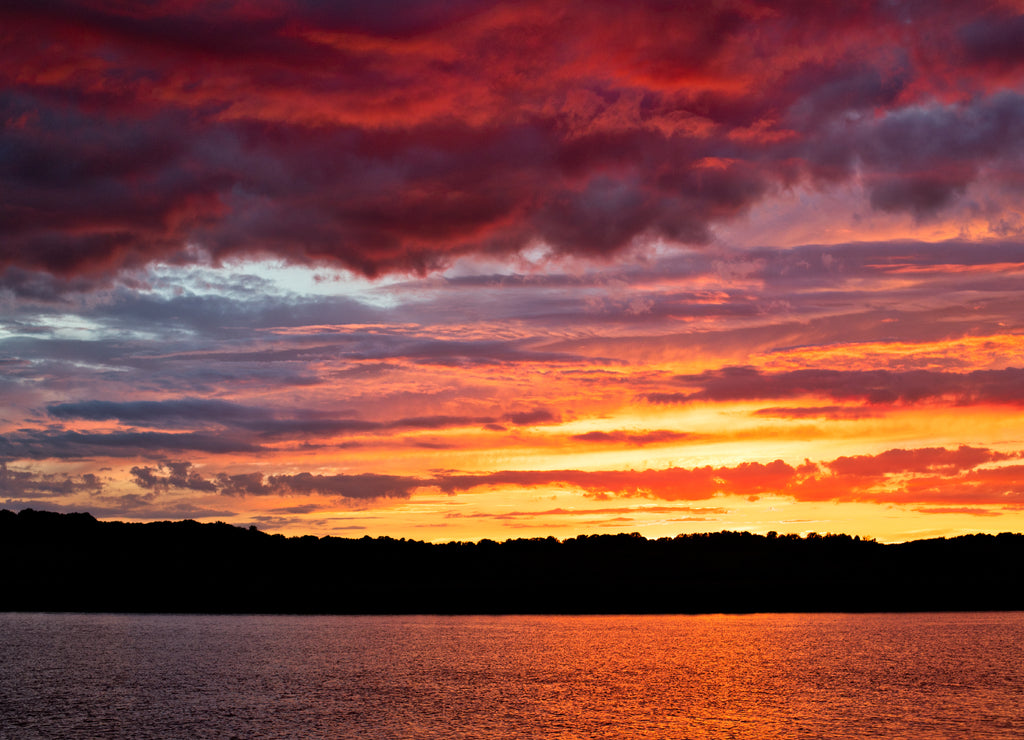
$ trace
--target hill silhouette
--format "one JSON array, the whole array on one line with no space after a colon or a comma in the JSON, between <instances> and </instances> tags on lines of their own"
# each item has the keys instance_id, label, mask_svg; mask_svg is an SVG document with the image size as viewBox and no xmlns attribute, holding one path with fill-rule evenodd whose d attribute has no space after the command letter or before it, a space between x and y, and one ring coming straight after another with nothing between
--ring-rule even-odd
<instances>
[{"instance_id":1,"label":"hill silhouette","mask_svg":"<svg viewBox=\"0 0 1024 740\"><path fill-rule=\"evenodd\" d=\"M61 514L28 509L20 512L0 511L0 550L6 573L0 592L0 611L84 611L230 613L710 613L714 612L1024 610L1024 534L974 535L886 544L847 535L763 535L728 531L649 540L637 534L584 535L561 541L553 537L439 544L392 538L285 537L221 523L203 524L192 521L142 523L102 522L87 514Z\"/></svg>"}]
</instances>

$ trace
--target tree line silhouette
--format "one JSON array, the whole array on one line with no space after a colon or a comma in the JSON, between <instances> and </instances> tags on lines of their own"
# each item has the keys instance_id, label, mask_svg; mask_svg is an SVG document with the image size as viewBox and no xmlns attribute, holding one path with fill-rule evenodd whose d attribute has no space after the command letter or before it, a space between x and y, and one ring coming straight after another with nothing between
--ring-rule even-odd
<instances>
[{"instance_id":1,"label":"tree line silhouette","mask_svg":"<svg viewBox=\"0 0 1024 740\"><path fill-rule=\"evenodd\" d=\"M0 550L6 575L0 590L0 610L222 613L325 613L348 614L421 613L711 613L724 612L1006 610L1024 609L1024 534L972 535L887 544L842 534L783 535L728 531L649 540L637 534L583 535L560 541L554 537L437 544L394 538L284 537L222 523L203 524L192 521L140 523L102 522L87 514L63 514L26 509L20 512L0 511Z\"/></svg>"}]
</instances>

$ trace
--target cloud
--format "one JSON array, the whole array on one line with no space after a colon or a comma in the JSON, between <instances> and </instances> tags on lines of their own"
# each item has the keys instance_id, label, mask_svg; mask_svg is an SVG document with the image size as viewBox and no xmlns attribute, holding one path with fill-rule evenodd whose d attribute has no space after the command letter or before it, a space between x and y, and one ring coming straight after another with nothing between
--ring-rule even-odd
<instances>
[{"instance_id":1,"label":"cloud","mask_svg":"<svg viewBox=\"0 0 1024 740\"><path fill-rule=\"evenodd\" d=\"M196 259L196 246L217 258L270 253L297 262L326 261L371 276L387 271L431 271L465 254L509 255L542 242L561 253L600 258L651 240L706 245L715 227L797 181L815 187L862 177L872 208L930 218L953 203L992 166L1006 172L1004 188L1019 178L1024 105L1013 75L1021 63L1013 44L1022 16L998 4L980 8L944 2L908 6L865 3L813 13L803 4L697 6L601 1L564 5L556 14L540 3L404 1L386 13L291 0L258 11L246 5L182 6L160 1L130 9L54 0L47 3L6 2L0 16L7 33L0 63L0 117L5 123L1 149L0 266L63 275L104 275L157 260L182 263Z\"/></svg>"},{"instance_id":2,"label":"cloud","mask_svg":"<svg viewBox=\"0 0 1024 740\"><path fill-rule=\"evenodd\" d=\"M793 468L779 459L769 463L742 463L734 467L668 468L664 469L587 471L573 470L529 471L506 471L477 474L444 474L438 476L431 482L443 491L451 494L480 487L521 487L530 488L542 486L577 488L594 495L639 496L673 500L703 500L725 492L746 495L778 490L796 473Z\"/></svg>"},{"instance_id":3,"label":"cloud","mask_svg":"<svg viewBox=\"0 0 1024 740\"><path fill-rule=\"evenodd\" d=\"M772 494L806 502L824 501L847 502L859 501L883 504L1004 507L1024 505L1024 489L1020 484L1024 466L1016 465L989 466L1021 457L1020 453L1007 453L964 445L954 450L944 448L892 449L875 455L845 456L819 463L808 461L795 466L778 459L769 463L749 462L732 466L630 470L581 471L575 470L531 471L503 471L471 475L455 473L439 474L431 483L451 495L483 487L565 487L577 489L597 498L638 497L675 501L704 500L727 495L750 497Z\"/></svg>"},{"instance_id":4,"label":"cloud","mask_svg":"<svg viewBox=\"0 0 1024 740\"><path fill-rule=\"evenodd\" d=\"M172 433L127 431L103 432L89 432L37 430L24 430L0 436L0 455L14 459L37 459L56 458L71 459L95 457L114 457L123 458L184 451L197 451L219 454L238 452L257 452L261 447L230 435L195 432Z\"/></svg>"},{"instance_id":5,"label":"cloud","mask_svg":"<svg viewBox=\"0 0 1024 740\"><path fill-rule=\"evenodd\" d=\"M940 473L944 475L952 475L973 469L982 464L1007 460L1017 456L986 449L961 445L957 450L948 450L944 448L893 449L874 455L842 456L826 464L834 474L846 476L876 476L894 473Z\"/></svg>"},{"instance_id":6,"label":"cloud","mask_svg":"<svg viewBox=\"0 0 1024 740\"><path fill-rule=\"evenodd\" d=\"M897 371L883 370L835 370L814 368L775 373L767 373L754 367L736 366L690 375L677 376L675 380L679 385L696 388L688 392L654 392L643 396L651 403L662 404L796 398L804 396L817 396L844 402L859 402L877 406L942 401L958 405L1001 404L1016 406L1024 404L1024 369L1011 367L999 370L979 370L963 373L922 370Z\"/></svg>"},{"instance_id":7,"label":"cloud","mask_svg":"<svg viewBox=\"0 0 1024 740\"><path fill-rule=\"evenodd\" d=\"M413 491L430 483L416 478L376 474L332 475L313 474L309 472L264 476L261 472L243 474L218 474L215 479L220 494L231 496L307 496L311 495L330 496L353 500L366 499L409 498Z\"/></svg>"},{"instance_id":8,"label":"cloud","mask_svg":"<svg viewBox=\"0 0 1024 740\"><path fill-rule=\"evenodd\" d=\"M803 501L864 501L905 505L988 506L1024 505L1024 489L1018 489L1022 466L1004 464L1022 455L963 445L955 449L936 447L908 449L896 448L872 455L843 456L819 463L808 461L795 466L778 459L769 463L746 462L731 466L629 470L529 470L471 473L443 472L421 477L374 474L315 474L215 473L205 478L186 460L131 468L134 485L154 493L173 489L215 493L232 497L265 496L322 496L348 500L409 499L415 492L433 489L452 495L482 488L525 488L552 487L577 489L597 498L637 497L676 501L705 500L726 495L753 497L771 494ZM35 489L54 495L65 495L89 487L99 489L98 479L87 475L80 480L6 472L5 483L13 494ZM676 507L640 507L649 513L680 513ZM636 507L601 508L600 513L631 513ZM552 509L546 514L569 514L571 510Z\"/></svg>"},{"instance_id":9,"label":"cloud","mask_svg":"<svg viewBox=\"0 0 1024 740\"><path fill-rule=\"evenodd\" d=\"M67 294L91 292L106 285L106 281L98 281L80 277L62 278L45 272L22 269L18 267L10 267L0 273L0 296L5 290L20 301L31 303L65 303Z\"/></svg>"},{"instance_id":10,"label":"cloud","mask_svg":"<svg viewBox=\"0 0 1024 740\"><path fill-rule=\"evenodd\" d=\"M264 483L264 476L259 471L241 474L233 474L219 473L216 477L216 483L221 494L239 497L268 495L275 492L272 488Z\"/></svg>"},{"instance_id":11,"label":"cloud","mask_svg":"<svg viewBox=\"0 0 1024 740\"><path fill-rule=\"evenodd\" d=\"M196 505L181 495L215 494L228 497L328 498L338 505L363 507L426 493L464 494L487 488L560 488L577 490L598 501L620 498L684 502L707 501L731 495L751 499L772 495L800 502L860 502L897 505L928 513L990 513L1024 505L1024 466L1012 462L1024 454L963 445L957 448L895 448L872 455L843 456L827 461L792 464L779 460L728 465L635 470L507 470L475 473L439 472L424 476L375 474L269 473L262 471L202 474L187 460L131 467L131 481L141 493L106 493L108 486L91 474L77 476L42 474L0 466L0 494L12 501L62 501L86 492L90 510L137 512L140 517L159 515L151 512ZM597 508L461 512L451 511L446 518L484 518L512 521L540 517L671 515L715 516L728 513L722 506L662 505L610 505ZM279 510L307 514L318 507L308 502ZM179 497L170 505L164 496L172 492Z\"/></svg>"},{"instance_id":12,"label":"cloud","mask_svg":"<svg viewBox=\"0 0 1024 740\"><path fill-rule=\"evenodd\" d=\"M104 488L103 482L96 474L88 473L76 476L40 473L29 470L10 469L5 461L0 460L0 496L9 499L46 500L57 499L83 492L94 494L102 492Z\"/></svg>"},{"instance_id":13,"label":"cloud","mask_svg":"<svg viewBox=\"0 0 1024 740\"><path fill-rule=\"evenodd\" d=\"M843 127L827 128L811 146L808 161L811 166L841 171L845 178L858 168L867 189L871 206L879 211L911 213L919 218L933 216L952 203L990 165L998 166L1001 157L1016 161L1024 152L1019 141L1024 129L1024 98L1017 92L1004 91L986 98L942 105L924 104L896 108L879 117L865 117Z\"/></svg>"},{"instance_id":14,"label":"cloud","mask_svg":"<svg viewBox=\"0 0 1024 740\"><path fill-rule=\"evenodd\" d=\"M536 408L536 409L514 412L509 412L502 416L502 420L506 421L518 426L529 426L548 423L556 423L560 421L560 416L552 410L547 408Z\"/></svg>"},{"instance_id":15,"label":"cloud","mask_svg":"<svg viewBox=\"0 0 1024 740\"><path fill-rule=\"evenodd\" d=\"M50 416L61 420L80 419L95 421L115 420L127 424L153 426L188 426L213 421L222 424L244 424L265 418L265 412L260 409L218 399L185 398L156 401L107 401L95 400L52 404L46 408Z\"/></svg>"},{"instance_id":16,"label":"cloud","mask_svg":"<svg viewBox=\"0 0 1024 740\"><path fill-rule=\"evenodd\" d=\"M977 507L919 507L914 511L927 514L956 514L983 517L988 517L1001 516L1004 512L998 511L994 511L990 509Z\"/></svg>"},{"instance_id":17,"label":"cloud","mask_svg":"<svg viewBox=\"0 0 1024 740\"><path fill-rule=\"evenodd\" d=\"M588 495L686 501L729 495L877 501L931 508L978 508L1015 500L1015 484L988 471L1014 466L995 455L1022 400L1024 103L1016 39L1023 15L1011 2L965 3L668 3L652 0L563 3L405 0L383 5L285 0L272 5L150 2L133 6L79 0L9 1L0 10L0 456L77 475L34 480L19 501L67 490L67 497L92 495L68 459L120 460L103 493L123 486L137 496L109 506L151 508L165 498L251 497L244 507L277 506L279 499L400 502L422 490L458 494L488 486L568 488ZM733 458L735 438L712 428L735 401L756 417L734 419L756 437L757 418L786 437L763 449L789 449L812 422L852 441L841 459L807 441L808 461ZM698 439L713 465L652 470L575 470L601 457ZM899 440L934 436L920 407L941 407L945 416L979 417L964 427L968 447L903 449L892 425L864 421L903 407ZM638 399L688 408L635 407Z\"/></svg>"},{"instance_id":18,"label":"cloud","mask_svg":"<svg viewBox=\"0 0 1024 740\"><path fill-rule=\"evenodd\" d=\"M124 447L110 456L129 456L141 450L162 451L198 450L212 453L251 452L261 449L261 441L300 438L305 440L359 434L381 434L396 430L433 430L480 426L503 429L497 421L523 426L558 422L559 418L551 409L541 407L491 416L438 415L407 417L384 421L344 418L345 412L288 408L289 416L281 418L279 411L217 399L184 398L163 400L109 401L92 400L48 405L47 413L60 420L116 421L123 424L172 429L221 427L232 431L225 435L197 431L178 433L127 431L99 432L80 432L64 430L23 430L0 438L0 449L13 457L77 457L103 454L104 449ZM141 481L154 474L152 470L140 468Z\"/></svg>"},{"instance_id":19,"label":"cloud","mask_svg":"<svg viewBox=\"0 0 1024 740\"><path fill-rule=\"evenodd\" d=\"M949 506L965 505L972 506L984 505L1017 508L1024 506L1024 488L1021 484L1024 474L1024 465L1006 465L1001 467L972 469L957 477L937 476L922 476L910 480L890 498L893 502L906 504L911 502Z\"/></svg>"},{"instance_id":20,"label":"cloud","mask_svg":"<svg viewBox=\"0 0 1024 740\"><path fill-rule=\"evenodd\" d=\"M759 409L754 413L757 415L778 418L802 419L807 418L823 418L831 420L858 419L871 418L879 414L868 408L862 407L832 406L820 406L816 407L774 407Z\"/></svg>"},{"instance_id":21,"label":"cloud","mask_svg":"<svg viewBox=\"0 0 1024 740\"><path fill-rule=\"evenodd\" d=\"M176 462L162 462L158 464L156 469L148 466L144 467L132 467L130 472L136 485L142 488L158 490L167 490L171 488L184 489L203 492L215 492L217 488L213 481L203 478L197 471L192 468L192 463L185 461ZM159 475L164 472L168 474Z\"/></svg>"},{"instance_id":22,"label":"cloud","mask_svg":"<svg viewBox=\"0 0 1024 740\"><path fill-rule=\"evenodd\" d=\"M962 45L963 55L968 63L982 67L993 68L999 71L1008 72L1024 66L1024 52L1019 41L1024 33L1024 15L1009 16L1003 15L989 15L970 22L960 28L957 35Z\"/></svg>"},{"instance_id":23,"label":"cloud","mask_svg":"<svg viewBox=\"0 0 1024 740\"><path fill-rule=\"evenodd\" d=\"M685 440L693 440L695 434L668 430L631 431L623 430L615 430L610 432L594 431L570 436L575 441L599 443L622 444L640 446Z\"/></svg>"},{"instance_id":24,"label":"cloud","mask_svg":"<svg viewBox=\"0 0 1024 740\"><path fill-rule=\"evenodd\" d=\"M414 490L423 486L424 482L420 479L398 476L374 474L336 475L314 475L307 472L294 475L278 475L269 477L267 485L277 491L294 495L303 495L314 494L354 499L408 498Z\"/></svg>"}]
</instances>

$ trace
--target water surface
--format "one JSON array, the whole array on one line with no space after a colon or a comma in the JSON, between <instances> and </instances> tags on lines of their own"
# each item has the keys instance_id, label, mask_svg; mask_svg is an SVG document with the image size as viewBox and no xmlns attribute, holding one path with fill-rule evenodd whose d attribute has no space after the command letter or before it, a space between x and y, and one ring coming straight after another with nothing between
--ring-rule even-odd
<instances>
[{"instance_id":1,"label":"water surface","mask_svg":"<svg viewBox=\"0 0 1024 740\"><path fill-rule=\"evenodd\" d=\"M265 738L312 737L365 738L771 738L822 737L1007 738L1024 736L1024 613L862 614L663 616L356 617L34 614L0 614L0 738Z\"/></svg>"}]
</instances>

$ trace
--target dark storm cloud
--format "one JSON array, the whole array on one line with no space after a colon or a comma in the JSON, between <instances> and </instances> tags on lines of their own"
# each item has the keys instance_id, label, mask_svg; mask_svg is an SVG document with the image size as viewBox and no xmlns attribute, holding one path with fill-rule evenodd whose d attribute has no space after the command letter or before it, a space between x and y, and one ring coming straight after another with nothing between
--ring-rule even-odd
<instances>
[{"instance_id":1,"label":"dark storm cloud","mask_svg":"<svg viewBox=\"0 0 1024 740\"><path fill-rule=\"evenodd\" d=\"M955 1L913 5L858 2L819 8L798 4L688 6L659 3L572 2L555 12L539 3L405 1L375 8L294 1L259 10L243 5L152 3L128 9L84 1L5 4L0 14L4 37L0 78L0 190L0 265L64 275L103 274L156 260L189 261L193 244L215 256L274 254L295 261L328 261L372 276L383 271L430 271L466 253L508 254L541 241L564 253L598 257L647 239L706 244L712 225L728 220L782 186L847 180L859 170L874 208L930 217L951 204L992 164L1001 174L986 181L998 189L1019 181L1024 104L1009 75L1021 64L1014 42L1022 17L997 3L982 9ZM53 287L14 280L12 286L42 299Z\"/></svg>"}]
</instances>

